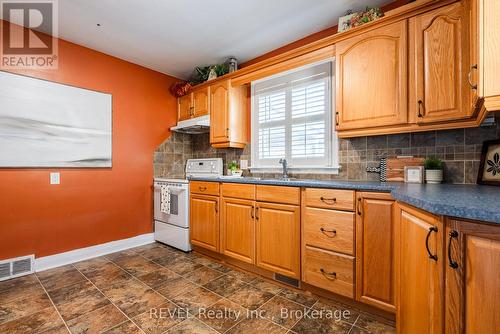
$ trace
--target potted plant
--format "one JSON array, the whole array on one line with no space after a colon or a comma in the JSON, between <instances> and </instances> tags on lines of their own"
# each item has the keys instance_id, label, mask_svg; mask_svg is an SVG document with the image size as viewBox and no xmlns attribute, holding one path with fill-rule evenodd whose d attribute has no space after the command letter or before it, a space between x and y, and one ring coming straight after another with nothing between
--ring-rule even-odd
<instances>
[{"instance_id":1,"label":"potted plant","mask_svg":"<svg viewBox=\"0 0 500 334\"><path fill-rule=\"evenodd\" d=\"M438 184L442 182L443 180L443 165L444 165L442 160L434 156L432 157L428 157L424 162L426 181L427 183L434 184Z\"/></svg>"},{"instance_id":2,"label":"potted plant","mask_svg":"<svg viewBox=\"0 0 500 334\"><path fill-rule=\"evenodd\" d=\"M239 167L236 161L232 161L232 162L228 164L228 175L236 177L241 177L243 172Z\"/></svg>"}]
</instances>

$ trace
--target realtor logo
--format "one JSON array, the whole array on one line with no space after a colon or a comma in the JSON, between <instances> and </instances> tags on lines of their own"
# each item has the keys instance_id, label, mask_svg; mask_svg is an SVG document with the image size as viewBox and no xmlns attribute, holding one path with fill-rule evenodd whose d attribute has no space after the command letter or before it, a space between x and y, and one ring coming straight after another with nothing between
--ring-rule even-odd
<instances>
[{"instance_id":1,"label":"realtor logo","mask_svg":"<svg viewBox=\"0 0 500 334\"><path fill-rule=\"evenodd\" d=\"M2 13L1 52L1 69L57 69L58 64L57 21L57 0L33 0L29 1L11 0L0 1Z\"/></svg>"}]
</instances>

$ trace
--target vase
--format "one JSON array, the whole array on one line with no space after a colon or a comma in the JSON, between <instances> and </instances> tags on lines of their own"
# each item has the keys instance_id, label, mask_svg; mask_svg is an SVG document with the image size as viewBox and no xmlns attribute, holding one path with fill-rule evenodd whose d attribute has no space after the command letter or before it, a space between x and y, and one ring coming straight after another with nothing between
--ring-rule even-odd
<instances>
[{"instance_id":1,"label":"vase","mask_svg":"<svg viewBox=\"0 0 500 334\"><path fill-rule=\"evenodd\" d=\"M430 184L438 184L442 182L443 180L443 170L426 170L425 172L426 178L426 182Z\"/></svg>"}]
</instances>

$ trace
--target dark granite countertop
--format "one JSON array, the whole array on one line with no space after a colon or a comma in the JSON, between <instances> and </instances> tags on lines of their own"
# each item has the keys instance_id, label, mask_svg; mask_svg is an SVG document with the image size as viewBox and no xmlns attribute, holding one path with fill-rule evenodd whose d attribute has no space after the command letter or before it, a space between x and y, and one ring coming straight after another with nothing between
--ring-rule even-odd
<instances>
[{"instance_id":1,"label":"dark granite countertop","mask_svg":"<svg viewBox=\"0 0 500 334\"><path fill-rule=\"evenodd\" d=\"M242 178L233 178L223 177L215 178L209 177L207 178L189 178L194 181L203 181L252 184L305 187L362 190L366 191L391 192L392 196L397 200L411 205L434 214L500 224L500 187L476 185L432 184L410 184L390 182L385 183L364 181L334 181L295 179L288 181L276 179Z\"/></svg>"}]
</instances>

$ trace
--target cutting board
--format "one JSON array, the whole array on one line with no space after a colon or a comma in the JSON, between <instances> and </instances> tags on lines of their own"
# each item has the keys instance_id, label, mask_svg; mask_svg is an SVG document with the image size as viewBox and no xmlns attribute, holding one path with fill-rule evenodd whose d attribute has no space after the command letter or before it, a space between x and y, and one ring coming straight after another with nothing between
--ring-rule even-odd
<instances>
[{"instance_id":1,"label":"cutting board","mask_svg":"<svg viewBox=\"0 0 500 334\"><path fill-rule=\"evenodd\" d=\"M406 158L391 158L387 159L387 181L392 182L404 182L404 170L405 166L423 166L424 158L404 157Z\"/></svg>"}]
</instances>

